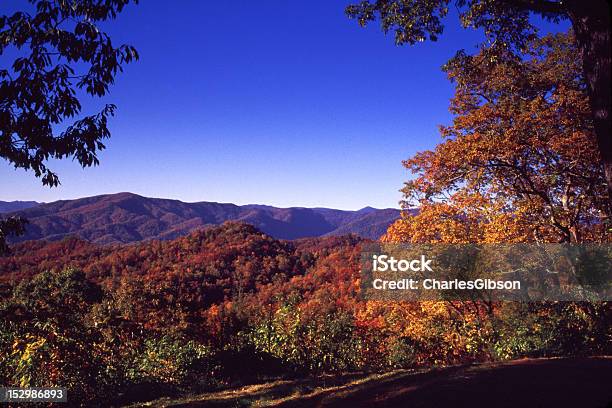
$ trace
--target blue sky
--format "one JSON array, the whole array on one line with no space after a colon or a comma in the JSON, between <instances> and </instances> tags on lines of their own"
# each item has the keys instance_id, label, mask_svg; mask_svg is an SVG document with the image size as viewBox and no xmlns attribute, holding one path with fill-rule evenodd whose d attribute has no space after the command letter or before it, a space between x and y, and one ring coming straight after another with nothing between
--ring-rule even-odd
<instances>
[{"instance_id":1,"label":"blue sky","mask_svg":"<svg viewBox=\"0 0 612 408\"><path fill-rule=\"evenodd\" d=\"M100 158L101 166L85 169L70 161L49 163L59 175L63 185L50 190L30 173L15 169L0 159L0 200L27 200L48 201L124 191L150 196L193 201L211 201L296 206L356 209L369 205L376 207L397 207L403 182L410 176L400 161L439 142L438 125L449 122L448 103L453 88L439 67L459 49L471 47L481 39L477 32L460 29L456 17L448 18L444 34L438 42L398 47L374 25L364 30L343 15L347 1L317 0L306 2L276 0L227 2L184 0L180 2L146 0L127 8L115 21L105 25L116 43L130 43L138 49L141 59L118 77L109 95L101 100L89 99L84 102L84 113L93 113L105 103L115 103L119 108L110 125L112 136Z\"/></svg>"}]
</instances>

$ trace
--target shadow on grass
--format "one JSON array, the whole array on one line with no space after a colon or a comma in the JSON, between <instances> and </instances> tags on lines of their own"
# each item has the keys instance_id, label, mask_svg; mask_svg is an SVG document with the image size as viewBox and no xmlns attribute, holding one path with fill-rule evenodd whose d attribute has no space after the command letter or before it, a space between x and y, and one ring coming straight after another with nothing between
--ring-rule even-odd
<instances>
[{"instance_id":1,"label":"shadow on grass","mask_svg":"<svg viewBox=\"0 0 612 408\"><path fill-rule=\"evenodd\" d=\"M418 371L401 370L384 374L364 375L347 375L315 379L281 380L205 394L179 400L158 400L148 406L197 407L225 408L230 407L270 406L287 408L316 407L420 407L424 408L445 407L595 407L606 408L612 400L612 358L595 358L557 359L527 359L504 363L452 367Z\"/></svg>"},{"instance_id":2,"label":"shadow on grass","mask_svg":"<svg viewBox=\"0 0 612 408\"><path fill-rule=\"evenodd\" d=\"M482 407L609 407L612 400L612 358L580 359L527 359L501 364L493 364L443 369L427 374L406 375L383 382L353 387L343 391L317 396L308 396L274 404L283 408L320 406L333 407L349 406L354 407Z\"/></svg>"},{"instance_id":3,"label":"shadow on grass","mask_svg":"<svg viewBox=\"0 0 612 408\"><path fill-rule=\"evenodd\" d=\"M334 389L356 381L361 381L367 377L363 374L345 374L334 376L324 376L316 378L275 380L262 384L255 384L208 393L182 399L174 399L167 398L158 400L146 405L151 406L196 407L213 407L217 408L232 407L248 407L259 404L264 404L288 398L309 395L321 389Z\"/></svg>"}]
</instances>

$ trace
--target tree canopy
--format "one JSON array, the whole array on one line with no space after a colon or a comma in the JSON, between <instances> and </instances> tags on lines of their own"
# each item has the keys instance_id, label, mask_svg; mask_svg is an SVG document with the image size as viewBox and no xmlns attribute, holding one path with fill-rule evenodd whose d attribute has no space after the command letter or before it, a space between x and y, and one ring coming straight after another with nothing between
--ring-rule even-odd
<instances>
[{"instance_id":1,"label":"tree canopy","mask_svg":"<svg viewBox=\"0 0 612 408\"><path fill-rule=\"evenodd\" d=\"M0 156L19 168L30 170L46 185L55 186L59 184L59 177L45 165L48 158L59 159L72 157L84 167L98 164L97 152L105 147L101 140L111 136L107 126L108 117L113 115L116 106L109 104L96 114L79 118L70 124L65 122L80 115L82 106L76 93L80 89L90 95L101 97L107 93L118 71L122 70L124 65L136 59L138 55L134 47L127 45L114 46L110 37L98 27L98 23L116 17L130 0L114 0L102 2L92 0L62 1L31 0L36 12L18 11L11 15L0 16L0 53L5 53L9 47L15 47L18 52L12 66L0 70ZM59 131L59 126L65 126L65 130Z\"/></svg>"},{"instance_id":2,"label":"tree canopy","mask_svg":"<svg viewBox=\"0 0 612 408\"><path fill-rule=\"evenodd\" d=\"M470 62L456 61L444 67L456 86L450 109L455 115L452 125L440 127L444 141L433 150L421 152L403 164L418 176L405 184L404 191L406 206L420 205L420 213L415 216L407 216L391 227L385 239L393 241L438 242L520 242L528 241L561 242L595 241L605 239L607 195L603 168L598 153L586 88L573 38L568 34L560 34L531 41L527 59L516 58L512 53L503 54L494 62L482 58L483 54L462 57Z\"/></svg>"},{"instance_id":3,"label":"tree canopy","mask_svg":"<svg viewBox=\"0 0 612 408\"><path fill-rule=\"evenodd\" d=\"M11 66L0 68L0 157L16 167L33 171L35 176L41 178L43 184L52 187L60 183L59 176L46 166L49 159L72 158L85 168L99 163L97 153L105 147L103 140L110 137L108 118L114 114L116 106L108 103L99 113L81 116L81 99L87 95L98 97L106 95L116 75L127 64L139 58L136 49L129 45L115 46L109 35L100 29L99 23L115 18L131 0L63 0L59 1L29 0L30 8L25 3L22 11L0 16L0 55L12 49L16 56ZM0 222L0 251L6 250L5 236L23 231L23 220L11 219Z\"/></svg>"},{"instance_id":4,"label":"tree canopy","mask_svg":"<svg viewBox=\"0 0 612 408\"><path fill-rule=\"evenodd\" d=\"M612 197L612 137L610 112L611 106L611 80L610 5L604 0L558 0L366 0L346 7L348 17L354 18L363 26L379 18L384 33L393 31L396 45L413 44L427 40L436 40L443 32L443 21L452 6L456 7L462 27L483 29L486 39L479 47L481 56L492 61L510 52L519 55L530 52L528 48L537 35L537 29L529 18L534 14L553 22L569 19L575 34L576 48L585 82L600 157L603 161L608 189L608 200ZM612 205L609 200L607 213L612 211ZM461 51L455 58L460 58L466 54Z\"/></svg>"}]
</instances>

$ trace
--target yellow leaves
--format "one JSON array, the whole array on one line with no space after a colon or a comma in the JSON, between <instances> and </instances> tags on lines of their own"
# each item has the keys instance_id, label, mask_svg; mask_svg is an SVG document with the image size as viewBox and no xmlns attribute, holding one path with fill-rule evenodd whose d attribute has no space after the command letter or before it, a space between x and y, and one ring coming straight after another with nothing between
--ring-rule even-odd
<instances>
[{"instance_id":1,"label":"yellow leaves","mask_svg":"<svg viewBox=\"0 0 612 408\"><path fill-rule=\"evenodd\" d=\"M467 358L477 358L485 353L486 343L490 337L490 330L482 326L477 315L481 310L466 307L459 302L455 305L440 301L408 302L396 302L392 303L369 301L356 314L356 319L359 327L368 327L388 340L383 344L392 344L395 339L402 339L406 344L410 344L418 350L415 354L415 364L449 364L463 361ZM456 316L457 310L461 310L461 319Z\"/></svg>"},{"instance_id":2,"label":"yellow leaves","mask_svg":"<svg viewBox=\"0 0 612 408\"><path fill-rule=\"evenodd\" d=\"M580 64L576 63L578 56L569 35L556 35L534 43L526 60L502 59L495 64L470 67L458 63L450 73L457 83L455 94L451 101L451 112L455 114L452 125L439 128L444 140L432 150L420 152L403 163L415 176L402 190L406 206L419 206L419 215L407 215L392 225L382 239L387 242L443 242L447 243L484 242L565 241L580 238L584 240L606 240L606 232L602 232L607 196L602 164L597 149L587 95L580 76ZM568 234L569 229L581 229L578 233Z\"/></svg>"},{"instance_id":3,"label":"yellow leaves","mask_svg":"<svg viewBox=\"0 0 612 408\"><path fill-rule=\"evenodd\" d=\"M12 355L21 354L20 360L29 360L33 354L35 354L37 350L44 346L47 340L44 338L30 334L25 335L25 340L21 340L17 339L13 344L13 348Z\"/></svg>"},{"instance_id":4,"label":"yellow leaves","mask_svg":"<svg viewBox=\"0 0 612 408\"><path fill-rule=\"evenodd\" d=\"M35 365L34 362L35 359L40 359L39 350L44 347L48 339L27 333L23 339L18 339L13 343L11 356L16 358L15 376L20 387L29 387L32 385L40 386L40 384L30 384L32 376L31 371Z\"/></svg>"},{"instance_id":5,"label":"yellow leaves","mask_svg":"<svg viewBox=\"0 0 612 408\"><path fill-rule=\"evenodd\" d=\"M481 224L483 216L482 210L488 203L482 196L476 195L455 194L446 202L424 202L416 215L404 214L402 218L391 225L382 240L386 242L435 243L461 243L480 242L483 238L483 232Z\"/></svg>"}]
</instances>

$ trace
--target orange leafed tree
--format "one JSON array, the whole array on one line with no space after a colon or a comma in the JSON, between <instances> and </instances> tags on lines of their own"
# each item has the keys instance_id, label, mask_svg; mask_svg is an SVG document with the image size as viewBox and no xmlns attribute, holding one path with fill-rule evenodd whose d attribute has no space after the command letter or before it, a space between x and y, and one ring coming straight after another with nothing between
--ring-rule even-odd
<instances>
[{"instance_id":1,"label":"orange leafed tree","mask_svg":"<svg viewBox=\"0 0 612 408\"><path fill-rule=\"evenodd\" d=\"M534 41L524 57L509 53L492 62L485 54L457 57L445 70L456 86L450 109L455 116L451 125L441 127L443 142L433 150L419 153L403 163L417 177L405 183L403 206L419 206L418 215L406 215L390 227L383 240L405 242L487 243L504 242L581 242L609 240L609 218L608 199L602 162L598 153L585 84L581 73L579 57L570 33L551 35Z\"/></svg>"},{"instance_id":2,"label":"orange leafed tree","mask_svg":"<svg viewBox=\"0 0 612 408\"><path fill-rule=\"evenodd\" d=\"M486 52L475 56L460 55L444 68L456 86L450 109L454 116L452 125L440 127L443 140L435 149L418 153L403 164L416 176L403 187L404 207L418 207L418 212L405 212L400 220L390 226L382 241L391 242L430 243L608 242L610 237L610 213L603 165L597 147L585 83L581 74L579 57L570 33L547 36L532 42L525 55L506 54L488 60ZM404 304L393 304L391 308L410 313L420 313L421 326L403 324L405 328L414 328L409 337L418 343L443 345L451 354L443 355L437 347L421 354L433 361L458 361L492 355L498 358L521 355L527 336L516 342L516 333L535 333L543 327L564 327L559 338L570 345L576 333L589 333L585 326L598 324L611 312L607 303L598 304L582 303L524 305L457 301Z\"/></svg>"}]
</instances>

